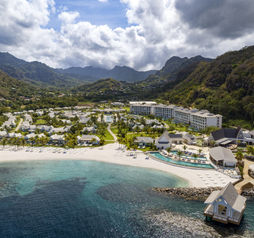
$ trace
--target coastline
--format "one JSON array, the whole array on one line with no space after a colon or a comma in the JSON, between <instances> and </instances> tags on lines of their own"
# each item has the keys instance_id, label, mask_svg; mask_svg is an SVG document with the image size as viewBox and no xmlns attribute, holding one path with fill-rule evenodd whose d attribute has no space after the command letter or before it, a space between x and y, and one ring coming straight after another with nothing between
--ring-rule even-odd
<instances>
[{"instance_id":1,"label":"coastline","mask_svg":"<svg viewBox=\"0 0 254 238\"><path fill-rule=\"evenodd\" d=\"M152 159L146 159L147 156L141 151L136 152L138 158L135 159L127 154L130 152L120 150L118 143L109 144L102 147L90 148L71 149L66 153L58 153L53 151L62 150L58 148L42 147L43 148L21 147L16 151L14 146L12 151L0 150L0 163L9 162L31 161L42 160L83 160L104 162L108 163L152 169L153 169L165 172L184 180L188 183L188 187L204 188L209 187L222 187L229 182L235 182L236 180L215 170L185 168L163 163ZM25 150L34 150L28 152Z\"/></svg>"}]
</instances>

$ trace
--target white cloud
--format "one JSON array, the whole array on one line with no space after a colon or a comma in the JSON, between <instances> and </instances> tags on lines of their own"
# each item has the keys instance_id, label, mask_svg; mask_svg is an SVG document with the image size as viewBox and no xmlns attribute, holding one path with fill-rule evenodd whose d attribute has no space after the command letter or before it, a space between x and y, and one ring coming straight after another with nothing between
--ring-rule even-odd
<instances>
[{"instance_id":1,"label":"white cloud","mask_svg":"<svg viewBox=\"0 0 254 238\"><path fill-rule=\"evenodd\" d=\"M108 0L97 0L100 2L104 3L108 2Z\"/></svg>"},{"instance_id":2,"label":"white cloud","mask_svg":"<svg viewBox=\"0 0 254 238\"><path fill-rule=\"evenodd\" d=\"M185 56L193 56L199 54L206 56L215 56L229 50L238 49L246 45L253 44L254 34L253 30L243 34L234 39L224 39L215 34L207 28L204 29L195 27L193 29L190 24L182 19L181 15L175 6L175 0L162 0L158 1L150 0L120 0L127 8L126 16L131 26L124 28L118 28L112 29L106 25L97 26L90 23L79 20L80 14L76 11L71 12L66 9L58 14L58 18L61 22L61 29L58 31L47 27L51 14L60 10L55 8L54 0L1 0L0 5L0 17L5 20L0 22L0 51L8 51L18 57L28 60L36 60L41 61L55 67L84 66L88 65L110 67L117 65L127 65L138 69L142 69L160 68L168 58L174 55Z\"/></svg>"},{"instance_id":3,"label":"white cloud","mask_svg":"<svg viewBox=\"0 0 254 238\"><path fill-rule=\"evenodd\" d=\"M79 17L79 13L78 12L74 12L68 11L70 12L65 11L61 12L58 16L58 18L65 24L74 23L77 18Z\"/></svg>"}]
</instances>

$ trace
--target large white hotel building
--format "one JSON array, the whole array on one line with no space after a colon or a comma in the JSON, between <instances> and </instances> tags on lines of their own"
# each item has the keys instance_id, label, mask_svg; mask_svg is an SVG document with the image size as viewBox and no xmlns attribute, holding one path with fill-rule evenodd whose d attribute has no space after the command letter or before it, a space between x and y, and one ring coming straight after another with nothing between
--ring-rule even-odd
<instances>
[{"instance_id":1,"label":"large white hotel building","mask_svg":"<svg viewBox=\"0 0 254 238\"><path fill-rule=\"evenodd\" d=\"M213 114L206 110L190 109L185 108L172 105L168 105L158 104L155 102L150 102L140 101L138 102L130 102L130 110L132 114L141 115L154 115L155 117L159 117L165 120L170 119L174 120L174 122L187 124L196 129L201 130L211 126L214 126L220 128L222 127L222 116L217 114L217 115Z\"/></svg>"}]
</instances>

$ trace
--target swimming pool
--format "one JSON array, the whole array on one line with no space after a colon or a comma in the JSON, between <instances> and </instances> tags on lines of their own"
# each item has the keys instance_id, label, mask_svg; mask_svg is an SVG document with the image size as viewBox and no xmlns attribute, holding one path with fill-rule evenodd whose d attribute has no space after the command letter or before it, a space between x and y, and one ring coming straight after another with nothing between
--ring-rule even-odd
<instances>
[{"instance_id":1,"label":"swimming pool","mask_svg":"<svg viewBox=\"0 0 254 238\"><path fill-rule=\"evenodd\" d=\"M106 116L105 114L104 119L104 121L107 123L112 123L113 121L113 117L111 116Z\"/></svg>"},{"instance_id":2,"label":"swimming pool","mask_svg":"<svg viewBox=\"0 0 254 238\"><path fill-rule=\"evenodd\" d=\"M193 163L182 161L177 161L172 159L168 157L166 157L162 155L158 152L150 152L150 154L156 158L169 163L175 164L181 166L185 166L199 168L209 169L213 169L213 166L210 164L203 164Z\"/></svg>"},{"instance_id":3,"label":"swimming pool","mask_svg":"<svg viewBox=\"0 0 254 238\"><path fill-rule=\"evenodd\" d=\"M180 156L183 158L194 160L207 160L207 158L203 156L201 156L195 157L189 154L187 154L183 152L184 153ZM177 155L177 151L171 151L169 152L175 155Z\"/></svg>"}]
</instances>

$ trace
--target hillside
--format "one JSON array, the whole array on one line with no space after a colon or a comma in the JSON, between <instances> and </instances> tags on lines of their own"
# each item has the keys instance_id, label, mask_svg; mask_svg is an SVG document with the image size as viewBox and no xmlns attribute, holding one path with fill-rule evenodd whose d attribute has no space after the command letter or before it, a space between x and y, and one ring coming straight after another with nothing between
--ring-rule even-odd
<instances>
[{"instance_id":1,"label":"hillside","mask_svg":"<svg viewBox=\"0 0 254 238\"><path fill-rule=\"evenodd\" d=\"M116 66L112 69L110 70L88 66L83 68L79 67L75 67L64 69L57 69L56 72L58 72L67 76L68 76L79 79L83 81L93 82L99 80L99 79L112 78L119 81L134 82L136 82L144 80L150 75L155 73L156 71L155 70L147 71L137 71L129 67L123 66Z\"/></svg>"},{"instance_id":2,"label":"hillside","mask_svg":"<svg viewBox=\"0 0 254 238\"><path fill-rule=\"evenodd\" d=\"M7 75L7 74L0 70L0 113L6 110L7 106L13 109L18 108L27 100L31 100L36 94L39 95L39 94L35 87L32 86L28 84L15 79Z\"/></svg>"},{"instance_id":3,"label":"hillside","mask_svg":"<svg viewBox=\"0 0 254 238\"><path fill-rule=\"evenodd\" d=\"M80 101L81 100L89 100L93 101L110 100L126 100L134 98L137 98L140 93L139 89L136 88L134 84L130 83L122 82L109 78L107 79L102 79L90 84L86 84L73 90L72 90L74 94L78 95Z\"/></svg>"},{"instance_id":4,"label":"hillside","mask_svg":"<svg viewBox=\"0 0 254 238\"><path fill-rule=\"evenodd\" d=\"M7 75L7 74L0 70L0 98L2 98L2 100L6 99L8 100L9 99L13 100L17 98L17 97L24 96L24 95L27 97L31 96L34 91L35 93L36 89L32 86L30 85L15 79Z\"/></svg>"},{"instance_id":5,"label":"hillside","mask_svg":"<svg viewBox=\"0 0 254 238\"><path fill-rule=\"evenodd\" d=\"M202 62L183 81L173 87L173 89L165 93L160 94L160 98L176 104L187 106L194 106L198 108L205 108L210 110L215 113L219 113L223 115L226 120L239 119L249 121L253 127L254 115L254 46L251 47L245 48L239 51L229 52L217 57L213 62Z\"/></svg>"},{"instance_id":6,"label":"hillside","mask_svg":"<svg viewBox=\"0 0 254 238\"><path fill-rule=\"evenodd\" d=\"M186 72L191 70L189 68L193 69L194 68L201 62L210 62L213 60L212 59L201 57L203 56L196 56L191 58L187 58L187 57L182 58L175 56L173 56L166 62L162 69L158 71L154 74L149 76L146 80L140 82L142 86L149 87L162 87L164 88L166 84L171 83L176 80L180 80L186 77Z\"/></svg>"},{"instance_id":7,"label":"hillside","mask_svg":"<svg viewBox=\"0 0 254 238\"><path fill-rule=\"evenodd\" d=\"M171 89L186 78L193 72L200 62L211 62L212 59L205 58L201 56L197 56L190 58L186 57L182 58L174 56L169 59L165 64L161 70L157 71L155 75L150 75L146 80L136 83L136 87L142 92L140 96L146 99L153 99L157 97L163 92L167 91Z\"/></svg>"},{"instance_id":8,"label":"hillside","mask_svg":"<svg viewBox=\"0 0 254 238\"><path fill-rule=\"evenodd\" d=\"M71 76L66 76L56 72L53 68L50 67L45 64L38 62L28 62L19 59L8 53L0 53L0 70L4 71L10 76L19 80L25 81L31 83L35 85L44 86L59 87L63 88L80 84L79 80L69 77Z\"/></svg>"}]
</instances>

